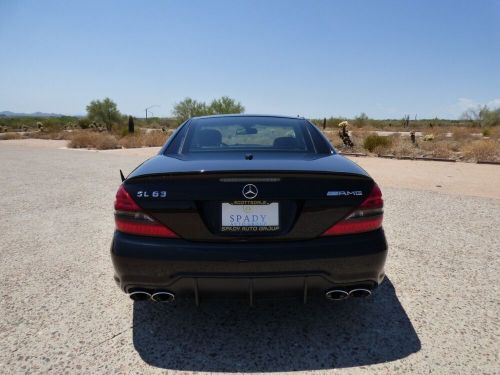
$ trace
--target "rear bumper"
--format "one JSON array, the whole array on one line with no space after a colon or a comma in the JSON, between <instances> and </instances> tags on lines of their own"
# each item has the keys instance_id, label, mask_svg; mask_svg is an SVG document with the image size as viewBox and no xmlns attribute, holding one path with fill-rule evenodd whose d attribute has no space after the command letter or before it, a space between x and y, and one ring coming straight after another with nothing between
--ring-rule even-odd
<instances>
[{"instance_id":1,"label":"rear bumper","mask_svg":"<svg viewBox=\"0 0 500 375\"><path fill-rule=\"evenodd\" d=\"M387 254L387 245L383 229L362 234L320 238L309 241L244 243L208 243L193 242L180 239L165 239L136 236L115 232L111 248L111 255L115 271L115 279L122 290L128 292L135 289L166 290L181 296L191 296L196 298L200 295L211 294L249 294L262 295L275 292L282 293L312 294L321 293L334 287L344 287L364 285L374 288L384 279L384 266Z\"/></svg>"}]
</instances>

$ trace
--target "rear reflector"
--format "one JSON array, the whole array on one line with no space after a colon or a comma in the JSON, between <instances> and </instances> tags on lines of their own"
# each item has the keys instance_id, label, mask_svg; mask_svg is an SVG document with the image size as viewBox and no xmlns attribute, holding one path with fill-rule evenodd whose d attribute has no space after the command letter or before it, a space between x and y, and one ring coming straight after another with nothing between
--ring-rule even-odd
<instances>
[{"instance_id":1,"label":"rear reflector","mask_svg":"<svg viewBox=\"0 0 500 375\"><path fill-rule=\"evenodd\" d=\"M382 194L380 188L375 184L370 194L356 210L339 222L335 224L324 232L321 236L332 236L367 232L375 230L382 226L383 216L383 203Z\"/></svg>"},{"instance_id":2,"label":"rear reflector","mask_svg":"<svg viewBox=\"0 0 500 375\"><path fill-rule=\"evenodd\" d=\"M115 220L116 230L125 233L137 235L173 238L178 238L177 234L175 233L167 227L159 223L154 219L142 211L142 210L130 196L122 184L119 189L116 195L115 206Z\"/></svg>"}]
</instances>

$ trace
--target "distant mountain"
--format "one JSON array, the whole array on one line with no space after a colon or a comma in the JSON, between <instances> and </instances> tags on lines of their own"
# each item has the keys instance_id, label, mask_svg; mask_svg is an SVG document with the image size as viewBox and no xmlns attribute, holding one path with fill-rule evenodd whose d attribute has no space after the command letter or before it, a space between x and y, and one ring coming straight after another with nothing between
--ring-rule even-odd
<instances>
[{"instance_id":1,"label":"distant mountain","mask_svg":"<svg viewBox=\"0 0 500 375\"><path fill-rule=\"evenodd\" d=\"M19 113L8 111L2 111L1 113L0 111L0 116L5 117L61 117L66 115L52 113L37 112L31 113Z\"/></svg>"}]
</instances>

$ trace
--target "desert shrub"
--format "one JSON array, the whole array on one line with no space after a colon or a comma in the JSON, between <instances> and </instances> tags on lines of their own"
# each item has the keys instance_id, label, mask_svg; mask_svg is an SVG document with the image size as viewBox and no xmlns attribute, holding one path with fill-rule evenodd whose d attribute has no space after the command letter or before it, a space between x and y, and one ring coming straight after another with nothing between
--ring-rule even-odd
<instances>
[{"instance_id":1,"label":"desert shrub","mask_svg":"<svg viewBox=\"0 0 500 375\"><path fill-rule=\"evenodd\" d=\"M27 138L45 139L54 140L71 140L74 133L71 131L66 131L62 130L64 131L55 131L37 132L33 132L26 135Z\"/></svg>"},{"instance_id":2,"label":"desert shrub","mask_svg":"<svg viewBox=\"0 0 500 375\"><path fill-rule=\"evenodd\" d=\"M128 126L121 125L119 126L115 126L113 129L113 133L119 138L126 137L129 135Z\"/></svg>"},{"instance_id":3,"label":"desert shrub","mask_svg":"<svg viewBox=\"0 0 500 375\"><path fill-rule=\"evenodd\" d=\"M157 131L153 131L142 135L143 142L143 146L150 147L156 147L163 146L167 139L171 133L172 132L163 133L165 132Z\"/></svg>"},{"instance_id":4,"label":"desert shrub","mask_svg":"<svg viewBox=\"0 0 500 375\"><path fill-rule=\"evenodd\" d=\"M0 140L7 140L20 139L24 138L22 135L22 134L15 132L10 132L6 133L0 134Z\"/></svg>"},{"instance_id":5,"label":"desert shrub","mask_svg":"<svg viewBox=\"0 0 500 375\"><path fill-rule=\"evenodd\" d=\"M435 138L434 134L427 134L422 137L422 140L426 142L431 141L433 141Z\"/></svg>"},{"instance_id":6,"label":"desert shrub","mask_svg":"<svg viewBox=\"0 0 500 375\"><path fill-rule=\"evenodd\" d=\"M497 139L500 140L500 126L497 127L489 128L490 135L488 136L493 139Z\"/></svg>"},{"instance_id":7,"label":"desert shrub","mask_svg":"<svg viewBox=\"0 0 500 375\"><path fill-rule=\"evenodd\" d=\"M411 142L411 140L405 137L392 137L391 147L382 149L379 153L377 147L374 151L378 154L388 153L399 157L404 156L416 156L418 148Z\"/></svg>"},{"instance_id":8,"label":"desert shrub","mask_svg":"<svg viewBox=\"0 0 500 375\"><path fill-rule=\"evenodd\" d=\"M470 159L477 161L495 161L500 159L500 145L497 141L491 140L477 140L471 142L464 146L464 154L465 158Z\"/></svg>"},{"instance_id":9,"label":"desert shrub","mask_svg":"<svg viewBox=\"0 0 500 375\"><path fill-rule=\"evenodd\" d=\"M380 151L389 148L393 140L389 137L380 136L376 134L370 134L364 139L363 146L367 151L373 152L376 148Z\"/></svg>"},{"instance_id":10,"label":"desert shrub","mask_svg":"<svg viewBox=\"0 0 500 375\"><path fill-rule=\"evenodd\" d=\"M91 148L100 150L117 148L119 145L117 139L113 136L109 134L85 131L83 132L78 132L73 134L70 141L68 146L72 148Z\"/></svg>"},{"instance_id":11,"label":"desert shrub","mask_svg":"<svg viewBox=\"0 0 500 375\"><path fill-rule=\"evenodd\" d=\"M367 115L364 113L362 113L354 119L354 125L360 128L363 127L369 123L369 119Z\"/></svg>"},{"instance_id":12,"label":"desert shrub","mask_svg":"<svg viewBox=\"0 0 500 375\"><path fill-rule=\"evenodd\" d=\"M483 137L489 137L491 134L491 130L487 128L488 129L483 129L482 132Z\"/></svg>"},{"instance_id":13,"label":"desert shrub","mask_svg":"<svg viewBox=\"0 0 500 375\"><path fill-rule=\"evenodd\" d=\"M90 125L91 121L89 119L85 118L79 118L77 122L77 127L81 128L82 129L88 129Z\"/></svg>"},{"instance_id":14,"label":"desert shrub","mask_svg":"<svg viewBox=\"0 0 500 375\"><path fill-rule=\"evenodd\" d=\"M133 135L128 135L120 139L119 143L122 147L127 148L152 147L157 147L162 146L166 141L172 132L172 131L163 132L161 131L152 131L145 133L137 133Z\"/></svg>"},{"instance_id":15,"label":"desert shrub","mask_svg":"<svg viewBox=\"0 0 500 375\"><path fill-rule=\"evenodd\" d=\"M470 127L468 128L463 127L459 127L452 130L452 136L453 140L459 141L463 141L467 140L471 138L471 134L478 130Z\"/></svg>"},{"instance_id":16,"label":"desert shrub","mask_svg":"<svg viewBox=\"0 0 500 375\"><path fill-rule=\"evenodd\" d=\"M431 144L432 146L431 150L432 156L439 158L451 158L452 154L453 154L447 142L437 142Z\"/></svg>"},{"instance_id":17,"label":"desert shrub","mask_svg":"<svg viewBox=\"0 0 500 375\"><path fill-rule=\"evenodd\" d=\"M120 146L126 148L139 148L143 146L143 142L141 137L142 136L138 134L136 135L129 135L122 138L119 141Z\"/></svg>"}]
</instances>

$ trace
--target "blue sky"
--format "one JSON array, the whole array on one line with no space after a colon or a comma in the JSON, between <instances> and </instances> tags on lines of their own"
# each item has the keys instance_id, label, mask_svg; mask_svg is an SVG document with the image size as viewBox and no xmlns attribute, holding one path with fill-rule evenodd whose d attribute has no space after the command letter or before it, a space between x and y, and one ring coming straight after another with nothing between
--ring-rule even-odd
<instances>
[{"instance_id":1,"label":"blue sky","mask_svg":"<svg viewBox=\"0 0 500 375\"><path fill-rule=\"evenodd\" d=\"M0 1L0 109L21 112L42 111L82 115L91 99L111 97L123 113L142 116L147 106L160 105L153 109L154 115L169 116L174 103L188 96L205 101L225 95L236 98L244 104L248 113L273 113L313 117L344 116L351 117L363 112L374 118L399 118L406 114L420 117L458 117L467 107L481 104L500 105L500 1L344 1L126 1Z\"/></svg>"}]
</instances>

